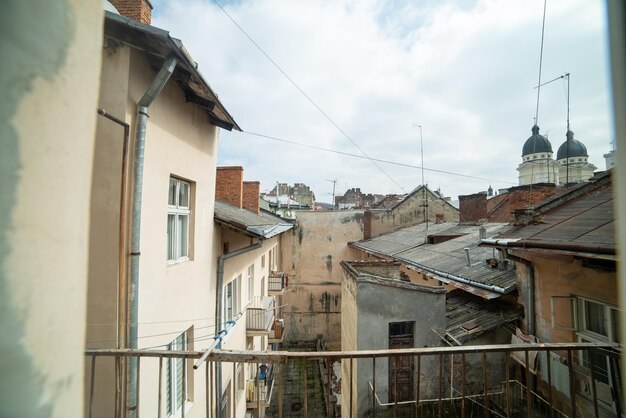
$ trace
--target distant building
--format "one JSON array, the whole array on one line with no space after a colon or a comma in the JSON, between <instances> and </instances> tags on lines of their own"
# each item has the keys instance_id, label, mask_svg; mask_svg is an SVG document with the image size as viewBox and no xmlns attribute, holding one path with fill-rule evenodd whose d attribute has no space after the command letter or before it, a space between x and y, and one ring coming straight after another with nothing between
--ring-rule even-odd
<instances>
[{"instance_id":1,"label":"distant building","mask_svg":"<svg viewBox=\"0 0 626 418\"><path fill-rule=\"evenodd\" d=\"M588 161L588 154L585 145L580 141L574 139L574 133L569 129L566 134L566 139L557 151L556 161L553 157L553 152L551 144L545 136L539 134L539 127L535 124L532 129L532 135L525 142L522 152L522 162L518 167L520 186L541 183L552 183L556 185L562 184L586 182L591 178L596 167ZM607 169L610 169L607 158Z\"/></svg>"},{"instance_id":2,"label":"distant building","mask_svg":"<svg viewBox=\"0 0 626 418\"><path fill-rule=\"evenodd\" d=\"M315 209L311 205L302 203L293 199L290 195L281 195L277 196L268 194L261 194L261 208L268 211L276 214L285 219L295 219L295 212L305 210L307 211Z\"/></svg>"},{"instance_id":3,"label":"distant building","mask_svg":"<svg viewBox=\"0 0 626 418\"><path fill-rule=\"evenodd\" d=\"M387 197L381 194L366 194L362 193L360 188L352 188L347 190L343 196L335 196L335 209L351 209L370 208L375 207Z\"/></svg>"},{"instance_id":4,"label":"distant building","mask_svg":"<svg viewBox=\"0 0 626 418\"><path fill-rule=\"evenodd\" d=\"M310 188L310 187L302 183L294 183L292 187L286 183L279 183L265 196L286 196L303 206L307 206L311 208L314 206L315 198L315 194Z\"/></svg>"}]
</instances>

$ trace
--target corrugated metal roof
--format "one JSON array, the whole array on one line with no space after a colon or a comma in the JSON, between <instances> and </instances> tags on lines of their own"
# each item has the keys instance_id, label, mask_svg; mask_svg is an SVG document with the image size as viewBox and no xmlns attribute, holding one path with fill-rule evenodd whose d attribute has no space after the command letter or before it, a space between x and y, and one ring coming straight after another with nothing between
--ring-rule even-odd
<instances>
[{"instance_id":1,"label":"corrugated metal roof","mask_svg":"<svg viewBox=\"0 0 626 418\"><path fill-rule=\"evenodd\" d=\"M216 199L214 216L216 221L220 223L258 237L267 239L285 232L293 227L293 225L279 217L271 215L265 212L255 213L246 209L242 209L222 201Z\"/></svg>"},{"instance_id":2,"label":"corrugated metal roof","mask_svg":"<svg viewBox=\"0 0 626 418\"><path fill-rule=\"evenodd\" d=\"M446 336L453 342L459 345L484 333L490 331L503 325L517 320L523 316L523 310L518 307L494 302L486 302L477 297L461 291L452 291L447 294L446 303Z\"/></svg>"},{"instance_id":3,"label":"corrugated metal roof","mask_svg":"<svg viewBox=\"0 0 626 418\"><path fill-rule=\"evenodd\" d=\"M563 204L544 213L537 219L536 223L518 227L518 228L499 235L498 238L509 239L521 239L529 241L537 240L538 241L558 243L571 243L590 244L598 247L615 248L615 219L613 211L613 197L611 183L582 196L577 197Z\"/></svg>"},{"instance_id":4,"label":"corrugated metal roof","mask_svg":"<svg viewBox=\"0 0 626 418\"><path fill-rule=\"evenodd\" d=\"M453 225L445 224L429 224L428 235L452 235L465 234L438 244L424 244L426 233L426 226L422 224L407 228L369 240L351 243L351 246L373 254L394 258L412 266L431 269L439 273L455 276L479 287L499 293L508 293L515 289L516 285L515 269L492 268L485 260L493 258L493 249L485 247L479 247L479 235L481 226L471 225ZM487 237L494 236L510 228L508 224L498 223L483 224ZM468 267L465 248L469 248L470 264Z\"/></svg>"}]
</instances>

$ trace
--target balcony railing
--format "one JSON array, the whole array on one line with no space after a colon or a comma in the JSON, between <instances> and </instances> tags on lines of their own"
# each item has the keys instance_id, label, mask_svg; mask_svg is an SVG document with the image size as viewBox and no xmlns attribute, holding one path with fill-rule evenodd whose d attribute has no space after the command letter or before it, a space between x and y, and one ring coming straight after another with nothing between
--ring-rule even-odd
<instances>
[{"instance_id":1,"label":"balcony railing","mask_svg":"<svg viewBox=\"0 0 626 418\"><path fill-rule=\"evenodd\" d=\"M246 402L247 408L254 409L269 406L272 398L275 380L274 375L276 365L263 365L259 368L265 367L267 370L263 373L257 373L257 376L253 379L246 380Z\"/></svg>"},{"instance_id":2,"label":"balcony railing","mask_svg":"<svg viewBox=\"0 0 626 418\"><path fill-rule=\"evenodd\" d=\"M252 303L247 307L246 314L246 327L248 336L261 336L268 335L274 323L274 319L275 301L274 297L255 297Z\"/></svg>"},{"instance_id":3,"label":"balcony railing","mask_svg":"<svg viewBox=\"0 0 626 418\"><path fill-rule=\"evenodd\" d=\"M116 364L134 357L137 370L135 385L145 387L146 382L140 382L139 366L155 371L144 374L160 383L147 382L149 390L142 390L141 407L158 411L157 418L164 415L161 405L165 395L164 362L171 358L197 360L194 366L200 370L190 371L196 391L207 391L190 407L198 409L195 416L215 417L218 403L215 395L217 369L226 370L238 363L253 363L256 371L260 365L278 364L298 365L297 379L284 382L278 376L274 389L279 400L283 398L285 388L298 387L297 395L301 408L298 416L393 417L413 416L430 417L468 417L472 416L511 417L553 417L622 416L621 393L619 382L620 357L616 345L593 343L564 343L560 344L526 344L360 351L310 352L271 351L267 352L214 350L209 352L154 350L87 350L89 387L86 400L87 416L92 417L94 399L102 406L100 391L108 389L95 384L99 371L111 372L102 365ZM314 369L320 370L319 361L332 366L323 368L328 374L325 387L325 411L315 410L311 398L317 395L311 389L320 385L311 381ZM610 404L600 398L598 379L608 382L614 403ZM259 408L270 395L270 387L252 396ZM340 379L341 386L342 409L336 403L336 390ZM549 362L556 354L565 361L557 368ZM140 418L140 405L134 405L135 415ZM540 356L545 356L547 367L541 367ZM340 378L330 375L339 370L343 374ZM412 368L389 367L410 364ZM112 381L114 391L119 379ZM257 379L252 384L256 388L260 383ZM607 363L598 363L598 359L606 359ZM231 387L233 400L236 389ZM497 370L495 364L502 364ZM222 382L223 389L228 382ZM392 390L397 396L390 396Z\"/></svg>"},{"instance_id":4,"label":"balcony railing","mask_svg":"<svg viewBox=\"0 0 626 418\"><path fill-rule=\"evenodd\" d=\"M286 273L282 272L272 271L268 278L268 294L274 296L282 294L288 285L288 277Z\"/></svg>"},{"instance_id":5,"label":"balcony railing","mask_svg":"<svg viewBox=\"0 0 626 418\"><path fill-rule=\"evenodd\" d=\"M275 318L272 326L269 332L268 341L270 343L279 343L283 342L284 330L284 319Z\"/></svg>"}]
</instances>

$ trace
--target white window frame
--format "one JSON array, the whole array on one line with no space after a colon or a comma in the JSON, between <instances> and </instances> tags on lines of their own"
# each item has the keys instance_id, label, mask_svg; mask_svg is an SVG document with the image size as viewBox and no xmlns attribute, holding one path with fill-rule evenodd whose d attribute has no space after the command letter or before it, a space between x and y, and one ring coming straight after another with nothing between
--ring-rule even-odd
<instances>
[{"instance_id":1,"label":"white window frame","mask_svg":"<svg viewBox=\"0 0 626 418\"><path fill-rule=\"evenodd\" d=\"M191 211L191 203L192 187L191 183L172 176L170 176L168 186L168 201L167 224L167 248L166 256L168 264L175 264L189 260L190 252ZM179 201L181 196L180 191L183 186L187 186L187 203ZM180 230L179 220L183 217L187 217L186 227L186 231ZM172 184L174 188L173 202L170 198L170 192ZM181 243L181 237L184 231L185 238L184 249ZM170 224L170 217L174 217L172 227Z\"/></svg>"},{"instance_id":2,"label":"white window frame","mask_svg":"<svg viewBox=\"0 0 626 418\"><path fill-rule=\"evenodd\" d=\"M224 322L231 320L238 314L241 308L240 305L240 287L241 279L242 275L240 274L224 286L223 291L223 314ZM231 296L230 302L228 297L229 295L229 291Z\"/></svg>"},{"instance_id":3,"label":"white window frame","mask_svg":"<svg viewBox=\"0 0 626 418\"><path fill-rule=\"evenodd\" d=\"M178 358L169 358L166 362L166 369L165 378L169 379L166 383L166 387L165 406L167 417L178 417L182 416L182 408L185 407L185 411L189 410L191 401L190 396L191 392L190 388L192 384L193 375L190 371L188 361ZM192 328L189 329L177 336L171 343L166 346L168 350L184 351L192 349L193 343L191 338L192 332ZM177 403L178 395L181 394L181 405L172 405L172 402ZM182 377L179 382L177 377L179 369ZM186 392L182 393L183 389L183 380L185 380L184 388Z\"/></svg>"},{"instance_id":4,"label":"white window frame","mask_svg":"<svg viewBox=\"0 0 626 418\"><path fill-rule=\"evenodd\" d=\"M248 268L247 274L247 284L248 298L248 302L251 302L254 296L254 270L255 265L251 264Z\"/></svg>"},{"instance_id":5,"label":"white window frame","mask_svg":"<svg viewBox=\"0 0 626 418\"><path fill-rule=\"evenodd\" d=\"M577 297L577 304L579 320L578 322L579 328L577 334L577 342L618 342L618 336L614 334L612 320L619 316L619 307L592 299L581 297ZM593 303L602 306L604 315L604 325L606 332L606 336L588 329L588 322L586 306L587 303ZM608 383L602 382L596 379L596 385L601 384L607 384L613 387L612 375L611 371L612 365L607 355L606 362L606 369L608 373L607 380ZM590 367L588 358L585 358L588 353L581 351L579 355L579 363L585 367ZM584 397L592 397L590 384L582 388L581 392ZM600 399L600 405L605 405L611 409L613 409L612 401L605 399Z\"/></svg>"}]
</instances>

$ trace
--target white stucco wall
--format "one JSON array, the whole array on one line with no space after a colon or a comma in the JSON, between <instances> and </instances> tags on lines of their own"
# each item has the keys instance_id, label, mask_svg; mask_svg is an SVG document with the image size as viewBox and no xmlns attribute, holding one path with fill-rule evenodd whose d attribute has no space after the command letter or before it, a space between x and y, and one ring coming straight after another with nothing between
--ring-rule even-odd
<instances>
[{"instance_id":1,"label":"white stucco wall","mask_svg":"<svg viewBox=\"0 0 626 418\"><path fill-rule=\"evenodd\" d=\"M26 2L10 0L3 3L0 18L0 48L3 60L0 82L3 98L0 104L0 191L0 208L3 214L0 224L0 326L4 333L0 342L0 416L65 417L82 415L83 361L90 189L99 78L102 13L100 1L47 1Z\"/></svg>"}]
</instances>

